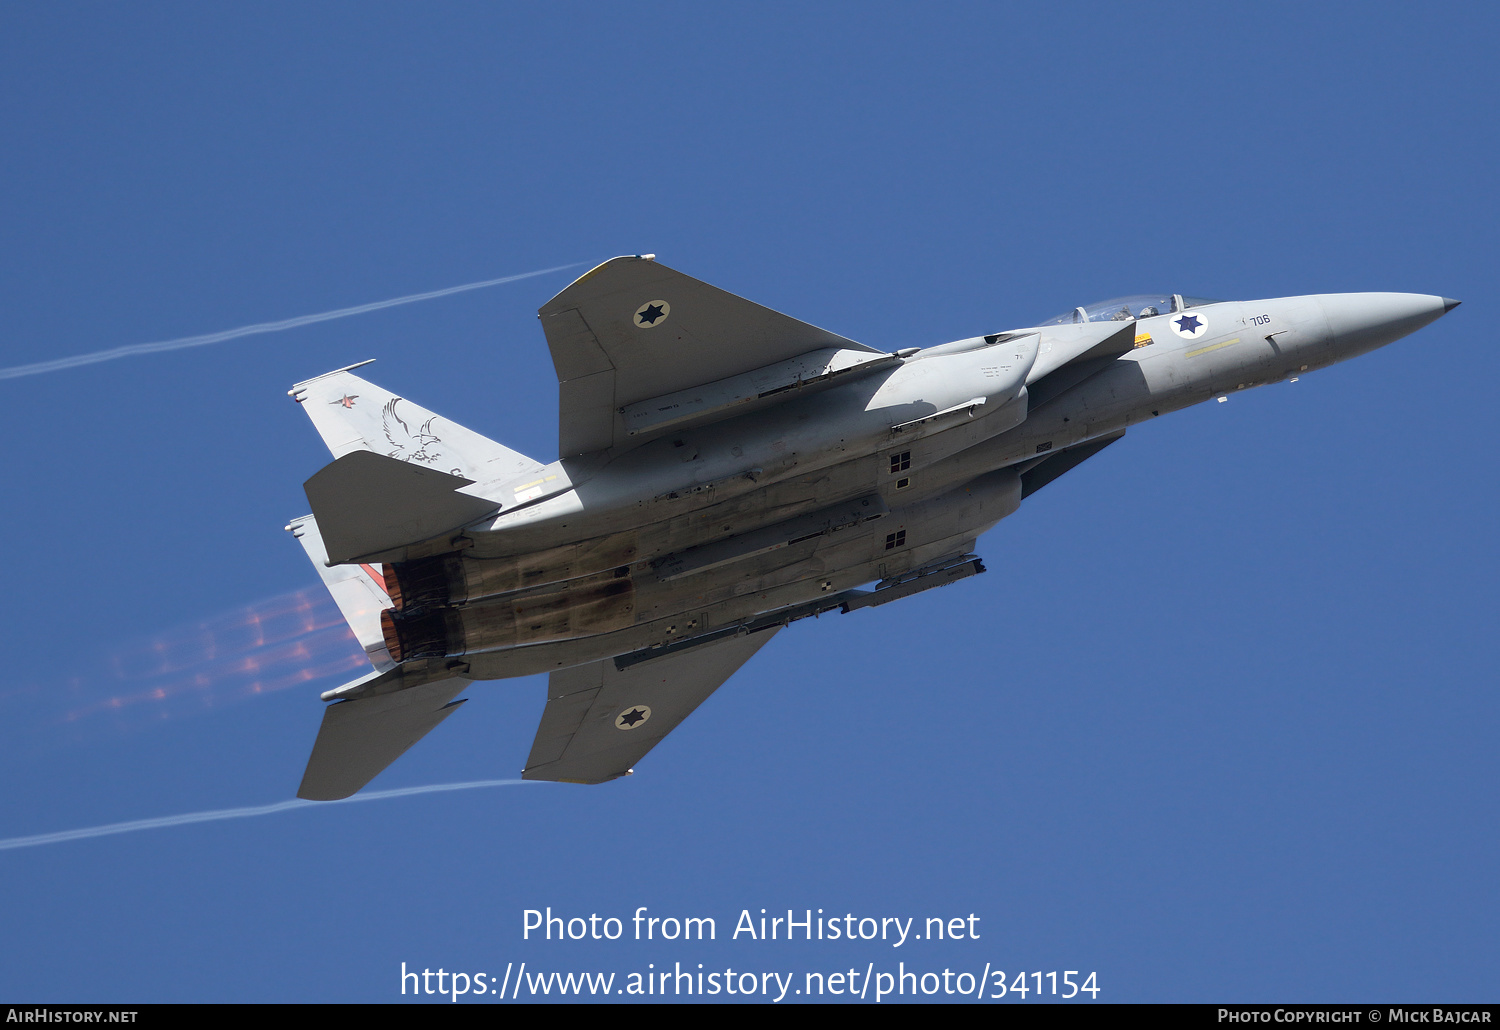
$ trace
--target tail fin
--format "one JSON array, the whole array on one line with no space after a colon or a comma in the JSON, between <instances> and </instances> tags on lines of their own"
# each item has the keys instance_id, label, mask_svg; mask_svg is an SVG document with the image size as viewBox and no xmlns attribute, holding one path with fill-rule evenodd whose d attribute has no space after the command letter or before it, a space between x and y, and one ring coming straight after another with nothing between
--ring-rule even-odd
<instances>
[{"instance_id":1,"label":"tail fin","mask_svg":"<svg viewBox=\"0 0 1500 1030\"><path fill-rule=\"evenodd\" d=\"M315 519L310 515L291 522L286 528L298 539L355 636L377 671L392 669L395 665L385 645L380 620L381 611L392 606L381 567L369 564L327 565L328 556Z\"/></svg>"},{"instance_id":2,"label":"tail fin","mask_svg":"<svg viewBox=\"0 0 1500 1030\"><path fill-rule=\"evenodd\" d=\"M302 406L336 459L355 451L370 451L480 483L509 480L542 469L544 465L351 374L368 361L297 384L288 394Z\"/></svg>"}]
</instances>

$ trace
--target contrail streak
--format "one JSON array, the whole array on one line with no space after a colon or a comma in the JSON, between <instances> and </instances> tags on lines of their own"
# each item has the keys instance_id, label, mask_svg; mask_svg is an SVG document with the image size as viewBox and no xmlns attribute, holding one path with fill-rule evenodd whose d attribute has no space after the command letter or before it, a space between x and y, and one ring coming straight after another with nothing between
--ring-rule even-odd
<instances>
[{"instance_id":1,"label":"contrail streak","mask_svg":"<svg viewBox=\"0 0 1500 1030\"><path fill-rule=\"evenodd\" d=\"M482 281L272 322L260 323L219 332L142 344L130 345L31 364L0 368L0 379L9 379L63 370L127 357L215 344L250 335L278 332L303 326L517 281L580 266L580 262L504 277Z\"/></svg>"},{"instance_id":2,"label":"contrail streak","mask_svg":"<svg viewBox=\"0 0 1500 1030\"><path fill-rule=\"evenodd\" d=\"M195 823L262 816L305 807L380 800L430 793L528 784L536 781L505 779L431 785L370 792L333 802L296 799L265 805L206 811L103 825L94 827L5 839L0 839L0 851Z\"/></svg>"}]
</instances>

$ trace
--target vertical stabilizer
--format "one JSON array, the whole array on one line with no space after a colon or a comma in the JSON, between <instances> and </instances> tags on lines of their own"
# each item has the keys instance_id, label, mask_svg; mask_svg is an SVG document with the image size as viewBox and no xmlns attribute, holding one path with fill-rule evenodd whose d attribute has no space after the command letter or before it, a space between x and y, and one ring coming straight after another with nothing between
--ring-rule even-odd
<instances>
[{"instance_id":1,"label":"vertical stabilizer","mask_svg":"<svg viewBox=\"0 0 1500 1030\"><path fill-rule=\"evenodd\" d=\"M286 528L298 539L355 636L376 670L383 671L393 668L395 664L386 648L380 622L380 611L393 606L387 591L382 566L366 564L327 565L328 556L315 519L311 515L292 521Z\"/></svg>"},{"instance_id":2,"label":"vertical stabilizer","mask_svg":"<svg viewBox=\"0 0 1500 1030\"><path fill-rule=\"evenodd\" d=\"M370 451L479 483L504 482L544 468L540 463L358 377L350 372L356 365L297 384L288 394L301 405L336 459L356 451Z\"/></svg>"}]
</instances>

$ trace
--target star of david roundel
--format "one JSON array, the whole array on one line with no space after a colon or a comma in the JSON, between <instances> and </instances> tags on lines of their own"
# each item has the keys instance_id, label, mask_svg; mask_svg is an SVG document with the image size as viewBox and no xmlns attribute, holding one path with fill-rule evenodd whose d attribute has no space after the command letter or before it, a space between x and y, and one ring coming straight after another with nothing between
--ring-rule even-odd
<instances>
[{"instance_id":1,"label":"star of david roundel","mask_svg":"<svg viewBox=\"0 0 1500 1030\"><path fill-rule=\"evenodd\" d=\"M1175 335L1186 339L1197 339L1206 334L1208 326L1206 318L1201 312L1189 311L1174 315L1169 318L1169 324Z\"/></svg>"},{"instance_id":2,"label":"star of david roundel","mask_svg":"<svg viewBox=\"0 0 1500 1030\"><path fill-rule=\"evenodd\" d=\"M639 328L653 328L663 323L669 315L671 310L670 304L664 300L654 300L640 306L634 314L634 324Z\"/></svg>"},{"instance_id":3,"label":"star of david roundel","mask_svg":"<svg viewBox=\"0 0 1500 1030\"><path fill-rule=\"evenodd\" d=\"M649 706L641 705L627 706L616 716L615 723L616 728L623 730L632 730L645 724L650 718L652 713Z\"/></svg>"}]
</instances>

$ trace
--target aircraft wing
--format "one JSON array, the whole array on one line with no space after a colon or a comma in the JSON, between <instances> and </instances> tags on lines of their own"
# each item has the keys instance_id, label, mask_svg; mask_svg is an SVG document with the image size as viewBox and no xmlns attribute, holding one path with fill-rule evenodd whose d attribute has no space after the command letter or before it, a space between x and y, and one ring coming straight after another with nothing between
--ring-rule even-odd
<instances>
[{"instance_id":1,"label":"aircraft wing","mask_svg":"<svg viewBox=\"0 0 1500 1030\"><path fill-rule=\"evenodd\" d=\"M538 310L560 382L560 452L563 457L601 450L626 442L619 407L723 379L825 348L883 353L749 301L640 256L613 258L585 274Z\"/></svg>"},{"instance_id":2,"label":"aircraft wing","mask_svg":"<svg viewBox=\"0 0 1500 1030\"><path fill-rule=\"evenodd\" d=\"M553 673L549 676L548 701L522 778L593 784L621 777L773 637L779 628L743 636L735 636L632 665L621 672L612 658Z\"/></svg>"}]
</instances>

